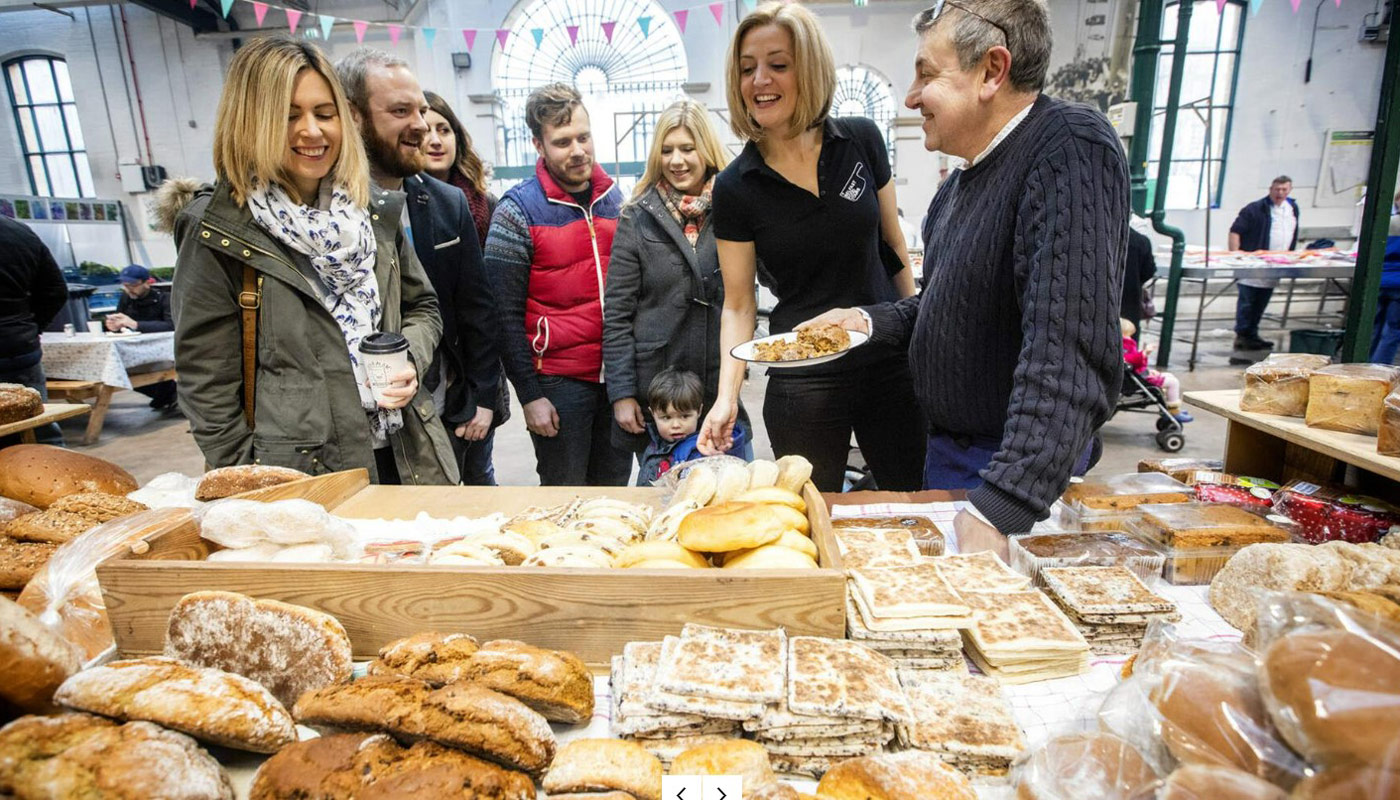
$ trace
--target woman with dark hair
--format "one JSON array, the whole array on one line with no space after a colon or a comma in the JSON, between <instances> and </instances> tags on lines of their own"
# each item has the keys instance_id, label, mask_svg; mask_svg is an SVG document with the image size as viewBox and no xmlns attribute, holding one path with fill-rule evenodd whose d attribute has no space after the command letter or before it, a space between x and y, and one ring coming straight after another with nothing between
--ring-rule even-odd
<instances>
[{"instance_id":1,"label":"woman with dark hair","mask_svg":"<svg viewBox=\"0 0 1400 800\"><path fill-rule=\"evenodd\" d=\"M425 116L430 130L424 140L424 149L428 163L425 171L433 177L460 188L467 197L472 216L477 228L481 246L484 248L491 218L497 199L488 192L484 163L472 146L470 137L451 108L441 96L431 91L424 91L430 109Z\"/></svg>"}]
</instances>

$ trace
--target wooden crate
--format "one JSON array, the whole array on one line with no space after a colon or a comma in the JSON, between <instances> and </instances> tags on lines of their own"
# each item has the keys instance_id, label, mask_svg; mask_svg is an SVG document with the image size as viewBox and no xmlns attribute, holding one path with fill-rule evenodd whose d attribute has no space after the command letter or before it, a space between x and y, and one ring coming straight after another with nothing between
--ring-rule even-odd
<instances>
[{"instance_id":1,"label":"wooden crate","mask_svg":"<svg viewBox=\"0 0 1400 800\"><path fill-rule=\"evenodd\" d=\"M199 590L228 590L320 609L337 617L349 633L357 659L374 657L382 645L400 637L427 630L468 632L480 639L515 638L535 645L573 651L594 667L603 669L628 641L652 641L678 633L686 622L746 628L785 627L791 635L845 636L844 576L822 497L810 483L804 493L821 570L697 570L587 569L337 564L258 564L203 561L213 547L200 538L196 522L188 521L148 535L143 553L125 553L100 565L97 572L121 656L145 655L161 651L169 611L184 594ZM344 517L410 519L425 510L435 517L478 516L497 511L510 515L529 507L557 505L576 497L606 496L660 505L662 490L647 488L557 487L395 487L370 485L363 469L307 479L243 495L255 499L308 498Z\"/></svg>"}]
</instances>

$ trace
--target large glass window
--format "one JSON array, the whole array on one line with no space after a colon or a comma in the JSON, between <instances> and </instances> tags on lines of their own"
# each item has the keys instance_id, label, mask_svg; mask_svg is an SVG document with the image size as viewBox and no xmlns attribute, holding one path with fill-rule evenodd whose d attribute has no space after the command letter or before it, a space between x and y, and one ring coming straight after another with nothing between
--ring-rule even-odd
<instances>
[{"instance_id":1,"label":"large glass window","mask_svg":"<svg viewBox=\"0 0 1400 800\"><path fill-rule=\"evenodd\" d=\"M1214 0L1194 0L1187 46L1166 203L1167 209L1194 209L1217 206L1225 167L1245 18L1245 3L1241 0L1229 0L1219 12ZM1177 28L1177 4L1173 1L1164 10L1162 37L1165 43L1158 66L1149 154L1152 159L1160 154L1166 106ZM1157 178L1160 162L1149 159L1147 174L1150 182Z\"/></svg>"},{"instance_id":2,"label":"large glass window","mask_svg":"<svg viewBox=\"0 0 1400 800\"><path fill-rule=\"evenodd\" d=\"M874 120L884 134L890 164L893 169L895 156L894 139L895 100L891 83L879 73L867 67L857 65L837 67L837 81L832 108L833 117L862 116Z\"/></svg>"},{"instance_id":3,"label":"large glass window","mask_svg":"<svg viewBox=\"0 0 1400 800\"><path fill-rule=\"evenodd\" d=\"M29 174L32 191L35 195L65 197L94 197L95 191L66 62L62 59L45 56L36 56L10 60L3 65L18 130L23 157Z\"/></svg>"}]
</instances>

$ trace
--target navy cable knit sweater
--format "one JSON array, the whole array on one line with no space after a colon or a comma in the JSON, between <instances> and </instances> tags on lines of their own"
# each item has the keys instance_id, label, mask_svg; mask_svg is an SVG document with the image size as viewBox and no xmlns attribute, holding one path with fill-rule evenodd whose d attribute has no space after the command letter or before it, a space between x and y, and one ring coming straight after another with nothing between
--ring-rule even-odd
<instances>
[{"instance_id":1,"label":"navy cable knit sweater","mask_svg":"<svg viewBox=\"0 0 1400 800\"><path fill-rule=\"evenodd\" d=\"M876 341L907 342L915 391L934 431L1001 439L1000 451L980 474L983 482L968 498L1004 534L1024 533L1066 488L1074 465L1097 429L1108 419L1121 387L1122 354L1118 320L1129 216L1128 178L1124 153L1114 132L1100 111L1040 96L1025 119L978 165L952 174L931 202L925 226L924 288L920 295L895 303L869 307Z\"/></svg>"}]
</instances>

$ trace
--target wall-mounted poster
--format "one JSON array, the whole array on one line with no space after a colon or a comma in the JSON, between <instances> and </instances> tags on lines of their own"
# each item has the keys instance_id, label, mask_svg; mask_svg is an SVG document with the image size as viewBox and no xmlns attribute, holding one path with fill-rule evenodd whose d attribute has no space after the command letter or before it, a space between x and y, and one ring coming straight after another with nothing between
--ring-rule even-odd
<instances>
[{"instance_id":1,"label":"wall-mounted poster","mask_svg":"<svg viewBox=\"0 0 1400 800\"><path fill-rule=\"evenodd\" d=\"M96 204L92 205L93 217L96 221L106 221L105 210L105 205L101 204Z\"/></svg>"},{"instance_id":2,"label":"wall-mounted poster","mask_svg":"<svg viewBox=\"0 0 1400 800\"><path fill-rule=\"evenodd\" d=\"M32 218L36 220L47 220L50 215L49 210L44 202L40 200L36 200L31 203Z\"/></svg>"},{"instance_id":3,"label":"wall-mounted poster","mask_svg":"<svg viewBox=\"0 0 1400 800\"><path fill-rule=\"evenodd\" d=\"M14 219L16 215L14 205L12 201L5 199L0 199L0 214L10 219Z\"/></svg>"},{"instance_id":4,"label":"wall-mounted poster","mask_svg":"<svg viewBox=\"0 0 1400 800\"><path fill-rule=\"evenodd\" d=\"M17 200L15 203L16 219L25 220L32 218L30 202L27 200Z\"/></svg>"},{"instance_id":5,"label":"wall-mounted poster","mask_svg":"<svg viewBox=\"0 0 1400 800\"><path fill-rule=\"evenodd\" d=\"M113 203L106 204L107 214L107 221L117 222L120 219L119 208L117 204Z\"/></svg>"},{"instance_id":6,"label":"wall-mounted poster","mask_svg":"<svg viewBox=\"0 0 1400 800\"><path fill-rule=\"evenodd\" d=\"M71 220L76 220L80 219L79 204L75 201L67 201L65 204L66 219Z\"/></svg>"},{"instance_id":7,"label":"wall-mounted poster","mask_svg":"<svg viewBox=\"0 0 1400 800\"><path fill-rule=\"evenodd\" d=\"M84 202L79 204L79 219L89 221L93 221L93 207L91 203Z\"/></svg>"},{"instance_id":8,"label":"wall-mounted poster","mask_svg":"<svg viewBox=\"0 0 1400 800\"><path fill-rule=\"evenodd\" d=\"M63 202L55 200L50 202L51 218L55 220L63 220L67 219Z\"/></svg>"}]
</instances>

